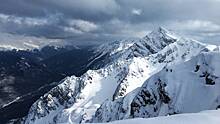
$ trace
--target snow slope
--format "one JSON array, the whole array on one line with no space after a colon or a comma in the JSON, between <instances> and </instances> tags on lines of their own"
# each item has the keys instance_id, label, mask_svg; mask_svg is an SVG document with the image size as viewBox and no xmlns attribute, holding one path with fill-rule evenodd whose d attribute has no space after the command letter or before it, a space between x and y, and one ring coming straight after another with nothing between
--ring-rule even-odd
<instances>
[{"instance_id":1,"label":"snow slope","mask_svg":"<svg viewBox=\"0 0 220 124\"><path fill-rule=\"evenodd\" d=\"M214 52L203 52L198 55L190 60L183 63L166 67L159 72L152 76L139 88L122 98L118 99L114 101L105 101L102 105L97 111L92 121L95 122L106 122L123 119L140 117L145 118L161 116L170 115L180 113L191 113L198 112L203 110L216 109L220 107L220 68L219 64L220 60L220 53L216 51Z\"/></svg>"},{"instance_id":2,"label":"snow slope","mask_svg":"<svg viewBox=\"0 0 220 124\"><path fill-rule=\"evenodd\" d=\"M99 117L94 119L95 113L100 112L96 110L102 105L101 110L103 106L102 103L112 101L113 103L119 101L130 94L133 97L127 97L125 101L126 106L130 104L129 101L133 100L136 96L134 94L139 91L140 88L147 79L164 68L173 65L179 64L189 60L203 51L209 51L206 45L190 39L186 39L175 36L171 33L163 28L159 28L158 30L154 31L141 39L124 40L115 42L101 46L96 51L97 55L93 57L91 62L88 66L92 67L97 70L90 70L80 77L74 77L76 76L68 77L61 81L59 85L43 96L33 104L25 120L26 124L33 123L37 124L44 123L72 123L89 122L92 120L100 122L108 121L101 115L104 119L99 120ZM126 116L122 116L123 118L131 116L128 113ZM109 112L104 110L103 113L107 113ZM110 120L117 120L115 117ZM107 108L112 107L107 105Z\"/></svg>"},{"instance_id":3,"label":"snow slope","mask_svg":"<svg viewBox=\"0 0 220 124\"><path fill-rule=\"evenodd\" d=\"M149 118L147 119L141 118L131 119L116 121L108 123L109 124L143 124L219 124L220 122L220 110L210 110L208 111L204 111L199 113L183 114L179 114L170 116L160 117Z\"/></svg>"}]
</instances>

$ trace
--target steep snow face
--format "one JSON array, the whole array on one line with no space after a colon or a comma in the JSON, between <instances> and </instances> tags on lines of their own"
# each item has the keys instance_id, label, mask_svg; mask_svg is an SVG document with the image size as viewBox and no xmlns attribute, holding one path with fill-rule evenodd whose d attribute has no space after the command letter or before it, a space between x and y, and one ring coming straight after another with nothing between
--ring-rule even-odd
<instances>
[{"instance_id":1,"label":"steep snow face","mask_svg":"<svg viewBox=\"0 0 220 124\"><path fill-rule=\"evenodd\" d=\"M163 67L173 65L184 62L189 60L194 56L198 55L201 51L207 51L209 50L205 48L205 46L195 41L191 40L184 39L180 39L175 42L167 46L163 49L155 54L152 54L146 57L136 57L132 59L132 63L130 64L128 68L130 69L128 75L121 81L115 94L114 95L115 98L121 97L138 87L139 87L143 84L144 80L148 79L149 77L162 69ZM135 71L134 70L138 71L140 73L134 73ZM134 77L133 75L135 75L135 79ZM136 83L132 83L132 81L134 82ZM140 78L143 77L145 78Z\"/></svg>"},{"instance_id":2,"label":"steep snow face","mask_svg":"<svg viewBox=\"0 0 220 124\"><path fill-rule=\"evenodd\" d=\"M142 87L135 90L124 97L113 101L105 101L97 111L92 121L95 122L106 122L123 119L140 117L144 118L155 117L165 115L170 115L180 113L185 113L198 112L203 110L216 109L220 107L220 73L219 69L220 53L218 52L204 52L190 60L184 63L166 67L158 73L152 76L144 83Z\"/></svg>"},{"instance_id":3,"label":"steep snow face","mask_svg":"<svg viewBox=\"0 0 220 124\"><path fill-rule=\"evenodd\" d=\"M207 111L204 111L199 113L183 114L173 115L171 116L159 117L144 119L143 118L131 119L116 121L108 123L109 124L143 124L180 124L178 123L185 124L219 124L220 122L220 110L211 110Z\"/></svg>"},{"instance_id":4,"label":"steep snow face","mask_svg":"<svg viewBox=\"0 0 220 124\"><path fill-rule=\"evenodd\" d=\"M76 76L69 77L59 83L61 84L54 88L49 92L40 98L31 108L28 115L25 120L26 123L41 123L45 122L52 123L63 123L67 122L72 123L86 122L90 121L101 104L106 101L117 101L124 98L123 97L128 94L133 94L134 90L139 87L151 76L159 71L164 67L186 61L200 53L203 50L207 50L204 45L194 41L186 39L178 39L170 34L165 30L159 28L158 31L155 31L142 39L134 40L129 41L129 40L111 43L100 47L97 52L97 56L94 57L89 65L87 65L98 69L96 70L91 70L80 77L74 77ZM130 105L131 98L128 96L126 104Z\"/></svg>"}]
</instances>

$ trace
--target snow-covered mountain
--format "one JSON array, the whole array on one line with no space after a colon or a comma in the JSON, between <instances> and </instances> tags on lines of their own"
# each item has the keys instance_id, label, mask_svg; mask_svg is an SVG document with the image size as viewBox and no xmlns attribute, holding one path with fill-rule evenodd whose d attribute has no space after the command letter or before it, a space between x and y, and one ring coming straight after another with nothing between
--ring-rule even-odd
<instances>
[{"instance_id":1,"label":"snow-covered mountain","mask_svg":"<svg viewBox=\"0 0 220 124\"><path fill-rule=\"evenodd\" d=\"M130 118L140 117L145 118L176 114L181 113L189 113L198 112L204 110L212 109L216 109L220 107L220 74L219 70L220 52L204 52L195 57L188 61L177 65L171 66L166 67L156 74L152 76L143 84L141 88L138 88L124 97L113 101L106 101L97 111L95 116L93 120L95 122L106 122Z\"/></svg>"},{"instance_id":2,"label":"snow-covered mountain","mask_svg":"<svg viewBox=\"0 0 220 124\"><path fill-rule=\"evenodd\" d=\"M62 80L58 86L52 89L33 104L28 114L24 119L24 123L28 124L33 123L37 124L44 123L69 123L92 122L105 122L127 118L140 117L154 117L160 115L164 115L187 112L196 112L205 109L213 109L217 107L218 102L213 102L219 99L217 97L219 94L218 73L210 69L217 68L218 53L211 53L212 50L218 51L216 46L211 47L193 40L179 37L160 27L159 29L152 32L143 38L139 39L130 39L113 42L109 44L102 45L95 51L96 55L92 57L88 66L95 70L90 70L80 77L71 76ZM201 95L209 91L207 102L201 103L201 108L194 108L190 111L189 102L194 99L201 100ZM216 62L215 64L203 66L203 62L211 63L209 61L205 61L207 56L209 59L214 58ZM196 96L189 97L189 100L184 103L183 99L191 93ZM203 91L203 87L210 87ZM197 72L192 73L196 68ZM190 83L195 83L191 87ZM188 90L193 92L183 92ZM207 85L206 79L209 82Z\"/></svg>"},{"instance_id":3,"label":"snow-covered mountain","mask_svg":"<svg viewBox=\"0 0 220 124\"><path fill-rule=\"evenodd\" d=\"M98 49L93 52L97 55L90 59L92 60L90 64L88 66L94 65L93 66L93 68L96 69L112 64L114 62L118 63L116 62L119 60L123 61L136 57L143 57L156 53L161 50L165 47L179 39L174 35L170 35L170 32L165 29L161 27L154 31L153 31L147 35L143 38L139 39L127 39L106 44L101 45Z\"/></svg>"}]
</instances>

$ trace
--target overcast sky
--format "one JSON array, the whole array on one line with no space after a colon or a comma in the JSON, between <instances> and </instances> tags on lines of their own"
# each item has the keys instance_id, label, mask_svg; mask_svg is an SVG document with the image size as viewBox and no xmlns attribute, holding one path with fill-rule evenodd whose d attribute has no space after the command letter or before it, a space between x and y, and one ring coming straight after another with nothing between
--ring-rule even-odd
<instances>
[{"instance_id":1,"label":"overcast sky","mask_svg":"<svg viewBox=\"0 0 220 124\"><path fill-rule=\"evenodd\" d=\"M67 41L85 43L93 43L98 42L102 43L116 39L131 37L142 37L152 30L160 26L162 26L166 28L193 38L204 41L220 41L220 0L1 0L0 9L0 33L9 33L15 35L20 35L57 39L64 39Z\"/></svg>"}]
</instances>

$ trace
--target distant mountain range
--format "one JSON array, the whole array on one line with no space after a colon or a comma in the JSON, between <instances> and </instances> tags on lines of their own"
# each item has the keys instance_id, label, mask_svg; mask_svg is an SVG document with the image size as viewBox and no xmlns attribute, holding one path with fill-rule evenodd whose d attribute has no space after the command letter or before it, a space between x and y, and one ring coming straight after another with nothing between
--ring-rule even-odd
<instances>
[{"instance_id":1,"label":"distant mountain range","mask_svg":"<svg viewBox=\"0 0 220 124\"><path fill-rule=\"evenodd\" d=\"M86 66L92 54L93 46L84 46L79 48L74 46L57 47L53 46L46 46L40 49L28 50L15 50L17 49L0 51L0 98L0 114L3 116L0 116L1 123L2 123L11 119L20 118L26 115L31 105L42 95L47 92L52 88L56 86L60 80L69 75L75 75L79 76L87 70Z\"/></svg>"}]
</instances>

